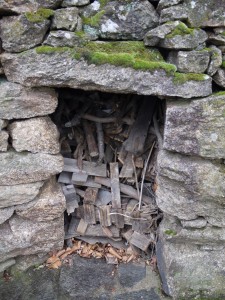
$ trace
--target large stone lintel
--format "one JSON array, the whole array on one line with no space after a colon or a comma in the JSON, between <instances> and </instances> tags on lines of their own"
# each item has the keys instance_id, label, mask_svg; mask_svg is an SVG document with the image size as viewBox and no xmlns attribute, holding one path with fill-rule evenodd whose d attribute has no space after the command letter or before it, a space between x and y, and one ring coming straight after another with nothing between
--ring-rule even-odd
<instances>
[{"instance_id":1,"label":"large stone lintel","mask_svg":"<svg viewBox=\"0 0 225 300\"><path fill-rule=\"evenodd\" d=\"M19 83L26 86L41 86L64 87L79 88L87 90L96 90L105 92L126 93L164 96L188 98L206 96L212 93L212 79L206 75L203 80L188 80L181 82L176 81L173 76L167 75L165 71L160 69L150 72L115 66L108 64L99 65L89 64L83 60L78 60L74 59L69 51L61 52L62 51L45 54L38 54L35 49L24 52L22 55L15 54L3 53L1 59L8 80Z\"/></svg>"}]
</instances>

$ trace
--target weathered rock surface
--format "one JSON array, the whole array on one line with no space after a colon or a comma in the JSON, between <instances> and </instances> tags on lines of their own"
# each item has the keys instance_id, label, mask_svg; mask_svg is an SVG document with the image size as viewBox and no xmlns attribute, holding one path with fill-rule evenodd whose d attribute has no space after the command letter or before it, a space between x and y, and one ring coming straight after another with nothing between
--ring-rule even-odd
<instances>
[{"instance_id":1,"label":"weathered rock surface","mask_svg":"<svg viewBox=\"0 0 225 300\"><path fill-rule=\"evenodd\" d=\"M55 47L65 47L65 46L69 47L73 47L80 44L81 39L77 34L76 36L76 32L70 32L62 30L58 30L56 31L51 31L44 42L45 45L47 45Z\"/></svg>"},{"instance_id":2,"label":"weathered rock surface","mask_svg":"<svg viewBox=\"0 0 225 300\"><path fill-rule=\"evenodd\" d=\"M59 138L59 134L58 130L56 126L48 116L44 117L39 117L21 121L16 121L10 124L9 129L10 135L12 139L12 145L14 149L18 152L25 151L29 151L33 153L39 153L37 152L45 153L56 154L60 152Z\"/></svg>"},{"instance_id":3,"label":"weathered rock surface","mask_svg":"<svg viewBox=\"0 0 225 300\"><path fill-rule=\"evenodd\" d=\"M150 46L154 46L158 44L159 47L171 49L180 49L180 50L184 49L191 50L197 47L206 41L208 36L204 30L198 29L192 29L188 28L185 24L179 21L172 21L174 22L169 22L159 26L151 30L146 34L144 39L145 45Z\"/></svg>"},{"instance_id":4,"label":"weathered rock surface","mask_svg":"<svg viewBox=\"0 0 225 300\"><path fill-rule=\"evenodd\" d=\"M204 73L206 70L208 66L210 58L210 55L208 51L171 51L169 54L168 58L168 62L176 65L179 72L188 73Z\"/></svg>"},{"instance_id":5,"label":"weathered rock surface","mask_svg":"<svg viewBox=\"0 0 225 300\"><path fill-rule=\"evenodd\" d=\"M222 53L220 49L218 47L214 46L210 46L210 56L211 56L209 65L207 70L207 74L211 76L212 76L217 72L219 68L222 64Z\"/></svg>"},{"instance_id":6,"label":"weathered rock surface","mask_svg":"<svg viewBox=\"0 0 225 300\"><path fill-rule=\"evenodd\" d=\"M224 213L225 193L224 183L225 177L225 166L220 164L213 163L212 161L185 156L165 151L161 151L158 157L158 169L159 167L158 182L159 186L156 193L158 205L162 211L184 220L191 220L195 219L199 216L210 217L214 220L214 225L221 226L225 225L224 219L225 211Z\"/></svg>"},{"instance_id":7,"label":"weathered rock surface","mask_svg":"<svg viewBox=\"0 0 225 300\"><path fill-rule=\"evenodd\" d=\"M214 159L219 158L225 158L225 139L224 134L225 120L224 116L225 106L225 93L223 94L218 93L206 98L190 101L168 101L167 110L167 114L164 135L164 142L163 147L165 149L191 155L197 155Z\"/></svg>"},{"instance_id":8,"label":"weathered rock surface","mask_svg":"<svg viewBox=\"0 0 225 300\"><path fill-rule=\"evenodd\" d=\"M175 243L170 240L166 240L166 236L164 229L163 225L160 227L159 240L157 244L157 262L163 284L163 290L174 299L178 300L183 299L193 299L197 298L206 299L224 299L225 290L224 283L225 261L224 257L225 251L223 246L218 247L214 244L215 248L211 245L199 248L199 246L188 243Z\"/></svg>"},{"instance_id":9,"label":"weathered rock surface","mask_svg":"<svg viewBox=\"0 0 225 300\"><path fill-rule=\"evenodd\" d=\"M220 86L224 88L225 88L225 68L219 68L215 75L213 76L213 80Z\"/></svg>"},{"instance_id":10,"label":"weathered rock surface","mask_svg":"<svg viewBox=\"0 0 225 300\"><path fill-rule=\"evenodd\" d=\"M5 120L0 119L0 129L4 129L8 124L8 122L9 121Z\"/></svg>"},{"instance_id":11,"label":"weathered rock surface","mask_svg":"<svg viewBox=\"0 0 225 300\"><path fill-rule=\"evenodd\" d=\"M48 179L52 175L54 175L61 172L63 168L63 159L61 155L52 155L48 154L40 153L35 154L27 152L18 153L13 151L9 151L5 153L0 153L0 185L13 185L34 182Z\"/></svg>"},{"instance_id":12,"label":"weathered rock surface","mask_svg":"<svg viewBox=\"0 0 225 300\"><path fill-rule=\"evenodd\" d=\"M0 273L12 266L16 263L15 259L11 259L7 260L3 262L0 263Z\"/></svg>"},{"instance_id":13,"label":"weathered rock surface","mask_svg":"<svg viewBox=\"0 0 225 300\"><path fill-rule=\"evenodd\" d=\"M60 5L61 0L9 0L11 1L5 0L0 0L0 12L4 12L10 13L8 12L19 13L33 11L37 10L39 8L55 8Z\"/></svg>"},{"instance_id":14,"label":"weathered rock surface","mask_svg":"<svg viewBox=\"0 0 225 300\"><path fill-rule=\"evenodd\" d=\"M164 9L161 11L160 16L159 22L162 23L169 22L167 21L182 20L186 20L188 15L188 10L182 5L175 5L177 6L172 6Z\"/></svg>"},{"instance_id":15,"label":"weathered rock surface","mask_svg":"<svg viewBox=\"0 0 225 300\"><path fill-rule=\"evenodd\" d=\"M0 261L4 261L10 258L13 258L20 255L28 255L40 253L47 253L51 250L60 249L63 245L64 234L63 219L63 214L60 218L45 222L36 222L25 219L18 216L14 216L8 221L1 225L0 226Z\"/></svg>"},{"instance_id":16,"label":"weathered rock surface","mask_svg":"<svg viewBox=\"0 0 225 300\"><path fill-rule=\"evenodd\" d=\"M210 42L210 43L218 46L222 46L225 45L225 36L221 34L216 34L212 32L208 32L208 42Z\"/></svg>"},{"instance_id":17,"label":"weathered rock surface","mask_svg":"<svg viewBox=\"0 0 225 300\"><path fill-rule=\"evenodd\" d=\"M134 93L146 95L153 95L176 96L186 98L206 96L211 94L211 78L206 75L202 81L196 81L188 79L181 83L175 82L173 76L167 76L165 71L159 69L151 72L143 71L138 71L131 68L117 67L109 64L99 65L97 66L93 64L89 65L86 61L73 59L69 51L57 53L57 51L50 54L37 54L35 50L28 50L22 55L5 53L1 55L6 74L9 80L21 83L21 84L31 86L47 86L79 88L87 90L96 90L108 92L130 93Z\"/></svg>"},{"instance_id":18,"label":"weathered rock surface","mask_svg":"<svg viewBox=\"0 0 225 300\"><path fill-rule=\"evenodd\" d=\"M70 7L72 8L67 8L59 9L54 12L54 15L52 25L52 29L61 29L66 30L73 31L76 29L78 21L79 16L78 15L79 10L75 7Z\"/></svg>"},{"instance_id":19,"label":"weathered rock surface","mask_svg":"<svg viewBox=\"0 0 225 300\"><path fill-rule=\"evenodd\" d=\"M122 1L109 1L104 6L100 1L96 1L91 5L83 12L84 20L83 20L85 25L84 30L88 33L91 31L96 30L100 38L108 39L121 40L142 40L146 32L152 28L156 27L158 24L158 16L153 5L146 0L133 0L128 2L124 0Z\"/></svg>"},{"instance_id":20,"label":"weathered rock surface","mask_svg":"<svg viewBox=\"0 0 225 300\"><path fill-rule=\"evenodd\" d=\"M42 43L42 42L50 24L50 20L44 19L38 22L33 22L28 20L28 19L24 14L19 16L15 16L3 17L0 21L0 35L2 42L2 46L5 51L12 52L21 52L31 48Z\"/></svg>"},{"instance_id":21,"label":"weathered rock surface","mask_svg":"<svg viewBox=\"0 0 225 300\"><path fill-rule=\"evenodd\" d=\"M28 118L36 116L41 116L53 113L57 106L58 102L56 93L53 89L49 88L27 88L15 83L10 82L4 79L0 79L0 119Z\"/></svg>"},{"instance_id":22,"label":"weathered rock surface","mask_svg":"<svg viewBox=\"0 0 225 300\"><path fill-rule=\"evenodd\" d=\"M32 183L9 186L0 185L0 208L8 207L25 203L29 202L35 198L39 192L40 189L44 183L44 181L41 181L37 182L32 182Z\"/></svg>"},{"instance_id":23,"label":"weathered rock surface","mask_svg":"<svg viewBox=\"0 0 225 300\"><path fill-rule=\"evenodd\" d=\"M64 0L61 5L62 7L77 6L82 6L86 5L90 3L90 0Z\"/></svg>"},{"instance_id":24,"label":"weathered rock surface","mask_svg":"<svg viewBox=\"0 0 225 300\"><path fill-rule=\"evenodd\" d=\"M66 204L64 195L62 192L60 185L56 183L55 178L51 178L53 179L48 180L41 189L37 197L32 201L27 204L20 205L15 208L17 215L35 222L44 222L53 220L60 217L66 209Z\"/></svg>"},{"instance_id":25,"label":"weathered rock surface","mask_svg":"<svg viewBox=\"0 0 225 300\"><path fill-rule=\"evenodd\" d=\"M160 11L165 8L179 4L182 0L160 0L157 7L157 10Z\"/></svg>"},{"instance_id":26,"label":"weathered rock surface","mask_svg":"<svg viewBox=\"0 0 225 300\"><path fill-rule=\"evenodd\" d=\"M0 133L0 151L7 151L8 145L8 139L9 135L7 131L3 130L1 130Z\"/></svg>"},{"instance_id":27,"label":"weathered rock surface","mask_svg":"<svg viewBox=\"0 0 225 300\"><path fill-rule=\"evenodd\" d=\"M4 223L7 220L13 215L14 211L14 207L7 207L9 208L4 208L0 209L0 224Z\"/></svg>"}]
</instances>

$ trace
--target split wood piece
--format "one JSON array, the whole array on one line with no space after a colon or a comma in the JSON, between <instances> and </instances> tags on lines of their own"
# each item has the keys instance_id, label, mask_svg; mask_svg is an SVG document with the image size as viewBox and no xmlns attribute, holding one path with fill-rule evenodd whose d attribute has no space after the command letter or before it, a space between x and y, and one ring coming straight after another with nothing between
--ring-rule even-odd
<instances>
[{"instance_id":1,"label":"split wood piece","mask_svg":"<svg viewBox=\"0 0 225 300\"><path fill-rule=\"evenodd\" d=\"M112 225L110 213L110 206L106 205L105 206L101 206L97 209L99 209L99 214L100 224L104 227L108 227Z\"/></svg>"},{"instance_id":2,"label":"split wood piece","mask_svg":"<svg viewBox=\"0 0 225 300\"><path fill-rule=\"evenodd\" d=\"M136 120L133 125L131 129L130 135L125 143L125 150L132 153L136 155L142 153L144 149L145 142L147 135L149 126L151 122L154 112L155 108L156 100L155 98L151 99L144 99L138 113Z\"/></svg>"},{"instance_id":3,"label":"split wood piece","mask_svg":"<svg viewBox=\"0 0 225 300\"><path fill-rule=\"evenodd\" d=\"M114 152L111 145L108 143L106 146L105 154L104 157L104 161L105 163L109 163L113 161L114 153Z\"/></svg>"},{"instance_id":4,"label":"split wood piece","mask_svg":"<svg viewBox=\"0 0 225 300\"><path fill-rule=\"evenodd\" d=\"M126 209L124 214L128 216L128 217L125 217L125 221L124 219L126 225L132 225L133 221L133 219L131 218L129 218L129 215L130 217L132 213L138 206L137 200L133 199L130 199L126 207Z\"/></svg>"},{"instance_id":5,"label":"split wood piece","mask_svg":"<svg viewBox=\"0 0 225 300\"><path fill-rule=\"evenodd\" d=\"M142 157L140 155L139 157L135 157L134 159L134 163L136 167L137 168L138 168L142 169L144 166L144 162Z\"/></svg>"},{"instance_id":6,"label":"split wood piece","mask_svg":"<svg viewBox=\"0 0 225 300\"><path fill-rule=\"evenodd\" d=\"M122 228L120 229L124 228L124 216L122 215L123 213L122 209L118 208L114 209L113 207L111 210L111 215L112 221L116 226L118 228Z\"/></svg>"},{"instance_id":7,"label":"split wood piece","mask_svg":"<svg viewBox=\"0 0 225 300\"><path fill-rule=\"evenodd\" d=\"M73 184L80 186L88 187L99 188L100 190L101 186L101 185L95 182L94 181L92 178L88 178L86 182L73 181Z\"/></svg>"},{"instance_id":8,"label":"split wood piece","mask_svg":"<svg viewBox=\"0 0 225 300\"><path fill-rule=\"evenodd\" d=\"M83 198L85 193L86 192L82 190L77 188L76 186L75 190L76 188L76 193L81 197Z\"/></svg>"},{"instance_id":9,"label":"split wood piece","mask_svg":"<svg viewBox=\"0 0 225 300\"><path fill-rule=\"evenodd\" d=\"M69 143L68 140L62 140L61 145L61 151L60 151L63 156L66 157L70 158L71 156L72 151Z\"/></svg>"},{"instance_id":10,"label":"split wood piece","mask_svg":"<svg viewBox=\"0 0 225 300\"><path fill-rule=\"evenodd\" d=\"M92 188L88 187L85 192L83 201L85 205L86 204L90 204L94 205L96 201L98 194L98 189L96 188Z\"/></svg>"},{"instance_id":11,"label":"split wood piece","mask_svg":"<svg viewBox=\"0 0 225 300\"><path fill-rule=\"evenodd\" d=\"M138 233L139 232L134 231L131 237L130 242L133 245L146 252L149 246L152 241L152 240L147 237L146 235Z\"/></svg>"},{"instance_id":12,"label":"split wood piece","mask_svg":"<svg viewBox=\"0 0 225 300\"><path fill-rule=\"evenodd\" d=\"M69 226L68 230L66 234L65 239L69 239L71 237L75 237L80 235L76 232L79 222L79 220L74 216L72 216Z\"/></svg>"},{"instance_id":13,"label":"split wood piece","mask_svg":"<svg viewBox=\"0 0 225 300\"><path fill-rule=\"evenodd\" d=\"M147 220L149 221L139 220L133 220L132 225L132 230L133 230L142 234L149 233L151 232L151 228L150 230L151 225L151 221Z\"/></svg>"},{"instance_id":14,"label":"split wood piece","mask_svg":"<svg viewBox=\"0 0 225 300\"><path fill-rule=\"evenodd\" d=\"M110 192L105 190L100 189L98 193L98 195L95 205L98 207L102 206L103 204L103 206L109 204L112 200L112 196Z\"/></svg>"},{"instance_id":15,"label":"split wood piece","mask_svg":"<svg viewBox=\"0 0 225 300\"><path fill-rule=\"evenodd\" d=\"M80 221L78 225L77 230L76 230L79 234L84 235L87 229L88 225L87 221L86 223L84 219L80 219Z\"/></svg>"},{"instance_id":16,"label":"split wood piece","mask_svg":"<svg viewBox=\"0 0 225 300\"><path fill-rule=\"evenodd\" d=\"M87 173L89 175L104 177L108 176L107 175L106 170L106 164L96 165L96 163L95 162L83 161L83 171ZM79 172L80 170L78 167L76 159L64 158L64 167L63 171L70 172Z\"/></svg>"},{"instance_id":17,"label":"split wood piece","mask_svg":"<svg viewBox=\"0 0 225 300\"><path fill-rule=\"evenodd\" d=\"M126 195L127 195L134 199L139 200L138 194L136 190L132 187L128 185L120 183L120 191ZM107 178L95 177L95 182L96 182L105 186L109 187L111 186L110 179ZM143 203L148 204L152 203L152 199L149 197L145 195L143 195L142 198Z\"/></svg>"},{"instance_id":18,"label":"split wood piece","mask_svg":"<svg viewBox=\"0 0 225 300\"><path fill-rule=\"evenodd\" d=\"M123 143L122 146L119 152L118 159L118 161L122 164L124 164L127 154L127 150L126 152L125 147Z\"/></svg>"},{"instance_id":19,"label":"split wood piece","mask_svg":"<svg viewBox=\"0 0 225 300\"><path fill-rule=\"evenodd\" d=\"M75 189L73 185L67 185L62 187L64 195L65 195L66 201L66 208L68 215L69 215L74 212L75 209L79 207L78 203L80 200L80 198L78 194L77 196Z\"/></svg>"},{"instance_id":20,"label":"split wood piece","mask_svg":"<svg viewBox=\"0 0 225 300\"><path fill-rule=\"evenodd\" d=\"M87 229L84 236L91 237L108 237L108 233L107 235L100 224L95 224L97 225L88 225ZM119 238L120 240L120 230L115 226L111 226L106 228L109 229L111 233L113 238ZM75 231L75 232L71 233L73 234L67 234L65 238L66 239L70 238L74 236L75 237L80 235ZM80 220L76 219L77 223L77 224L75 228L76 230L79 222L79 221ZM67 232L69 233L69 231Z\"/></svg>"},{"instance_id":21,"label":"split wood piece","mask_svg":"<svg viewBox=\"0 0 225 300\"><path fill-rule=\"evenodd\" d=\"M65 171L61 172L58 178L58 182L61 183L67 184L71 184L72 183L71 179L72 181L72 174L68 172L63 172Z\"/></svg>"},{"instance_id":22,"label":"split wood piece","mask_svg":"<svg viewBox=\"0 0 225 300\"><path fill-rule=\"evenodd\" d=\"M87 222L89 224L96 224L95 209L94 205L88 204L83 204L84 214L84 218L85 222Z\"/></svg>"},{"instance_id":23,"label":"split wood piece","mask_svg":"<svg viewBox=\"0 0 225 300\"><path fill-rule=\"evenodd\" d=\"M112 201L112 207L115 208L121 208L120 188L119 177L119 170L118 163L110 163L110 183L111 187Z\"/></svg>"},{"instance_id":24,"label":"split wood piece","mask_svg":"<svg viewBox=\"0 0 225 300\"><path fill-rule=\"evenodd\" d=\"M127 155L122 168L119 176L121 178L132 178L134 171L134 169L132 161L132 155L134 154L130 153L127 153Z\"/></svg>"},{"instance_id":25,"label":"split wood piece","mask_svg":"<svg viewBox=\"0 0 225 300\"><path fill-rule=\"evenodd\" d=\"M78 239L93 245L93 244L100 243L104 245L109 243L114 247L118 249L126 249L127 247L124 242L123 242L121 237L112 239L105 237L93 237L81 236L76 238Z\"/></svg>"},{"instance_id":26,"label":"split wood piece","mask_svg":"<svg viewBox=\"0 0 225 300\"><path fill-rule=\"evenodd\" d=\"M102 163L102 162L104 158L104 139L103 128L101 123L96 122L97 138L98 142L98 146L99 156L98 163Z\"/></svg>"},{"instance_id":27,"label":"split wood piece","mask_svg":"<svg viewBox=\"0 0 225 300\"><path fill-rule=\"evenodd\" d=\"M78 219L84 218L84 210L83 205L81 205L75 210L75 214L74 212L76 218L80 218Z\"/></svg>"},{"instance_id":28,"label":"split wood piece","mask_svg":"<svg viewBox=\"0 0 225 300\"><path fill-rule=\"evenodd\" d=\"M98 149L93 132L91 124L86 120L83 120L82 122L84 130L87 143L88 147L89 155L93 158L95 158L99 156L99 152Z\"/></svg>"},{"instance_id":29,"label":"split wood piece","mask_svg":"<svg viewBox=\"0 0 225 300\"><path fill-rule=\"evenodd\" d=\"M88 174L84 171L81 171L81 170L77 172L73 172L72 175L72 180L71 180L73 184L74 184L78 182L86 182L88 178Z\"/></svg>"},{"instance_id":30,"label":"split wood piece","mask_svg":"<svg viewBox=\"0 0 225 300\"><path fill-rule=\"evenodd\" d=\"M121 233L123 234L121 234L123 238L127 240L129 242L132 236L133 232L133 230L131 229L128 230Z\"/></svg>"}]
</instances>

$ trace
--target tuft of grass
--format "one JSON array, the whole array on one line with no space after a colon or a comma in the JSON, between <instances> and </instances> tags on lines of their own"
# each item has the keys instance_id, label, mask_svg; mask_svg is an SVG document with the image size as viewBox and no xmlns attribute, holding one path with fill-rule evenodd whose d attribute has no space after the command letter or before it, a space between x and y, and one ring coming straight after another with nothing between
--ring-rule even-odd
<instances>
[{"instance_id":1,"label":"tuft of grass","mask_svg":"<svg viewBox=\"0 0 225 300\"><path fill-rule=\"evenodd\" d=\"M62 53L66 51L72 51L72 48L68 47L60 47L44 46L40 46L35 48L37 54L47 54L58 53Z\"/></svg>"},{"instance_id":2,"label":"tuft of grass","mask_svg":"<svg viewBox=\"0 0 225 300\"><path fill-rule=\"evenodd\" d=\"M212 95L219 96L223 96L221 95L225 96L225 91L220 91L215 93Z\"/></svg>"},{"instance_id":3,"label":"tuft of grass","mask_svg":"<svg viewBox=\"0 0 225 300\"><path fill-rule=\"evenodd\" d=\"M174 75L173 83L174 82L176 84L182 84L188 81L192 81L190 80L197 81L203 81L207 79L208 77L208 76L204 74L190 73L182 73L176 72Z\"/></svg>"},{"instance_id":4,"label":"tuft of grass","mask_svg":"<svg viewBox=\"0 0 225 300\"><path fill-rule=\"evenodd\" d=\"M25 13L25 17L26 17L28 21L35 23L43 22L45 20L49 18L54 15L54 11L50 9L43 8L39 8L36 12L29 12Z\"/></svg>"},{"instance_id":5,"label":"tuft of grass","mask_svg":"<svg viewBox=\"0 0 225 300\"><path fill-rule=\"evenodd\" d=\"M105 13L105 12L106 11L102 10L100 11L93 16L89 17L86 17L82 16L82 20L84 25L88 25L94 27L98 27L99 24L102 17Z\"/></svg>"},{"instance_id":6,"label":"tuft of grass","mask_svg":"<svg viewBox=\"0 0 225 300\"><path fill-rule=\"evenodd\" d=\"M179 22L179 23L170 33L166 35L166 38L172 38L177 35L186 35L190 34L193 35L194 29L187 27L183 22Z\"/></svg>"}]
</instances>

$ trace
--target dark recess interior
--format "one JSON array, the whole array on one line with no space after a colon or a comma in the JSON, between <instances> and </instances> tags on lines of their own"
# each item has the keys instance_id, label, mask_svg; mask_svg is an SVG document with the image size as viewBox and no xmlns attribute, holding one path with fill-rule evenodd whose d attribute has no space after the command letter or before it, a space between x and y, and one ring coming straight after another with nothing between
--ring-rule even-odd
<instances>
[{"instance_id":1,"label":"dark recess interior","mask_svg":"<svg viewBox=\"0 0 225 300\"><path fill-rule=\"evenodd\" d=\"M60 132L61 153L64 157L65 163L64 171L60 174L58 180L61 185L66 198L67 208L65 215L65 246L72 247L75 239L81 240L91 244L98 243L105 244L109 243L118 249L131 247L134 252L142 256L153 258L157 236L157 227L162 218L162 213L156 205L155 194L157 187L156 177L157 169L156 161L162 139L165 109L165 102L154 96L145 96L126 94L119 94L63 88L58 90L59 98L59 104L56 111L52 117ZM106 167L105 175L98 174L98 170L102 171ZM72 166L74 161L76 165L75 174ZM115 182L115 186L111 185L112 181L112 175ZM92 173L92 167L96 171L96 175ZM90 161L93 166L88 166ZM110 201L110 197L115 199Z\"/></svg>"}]
</instances>

